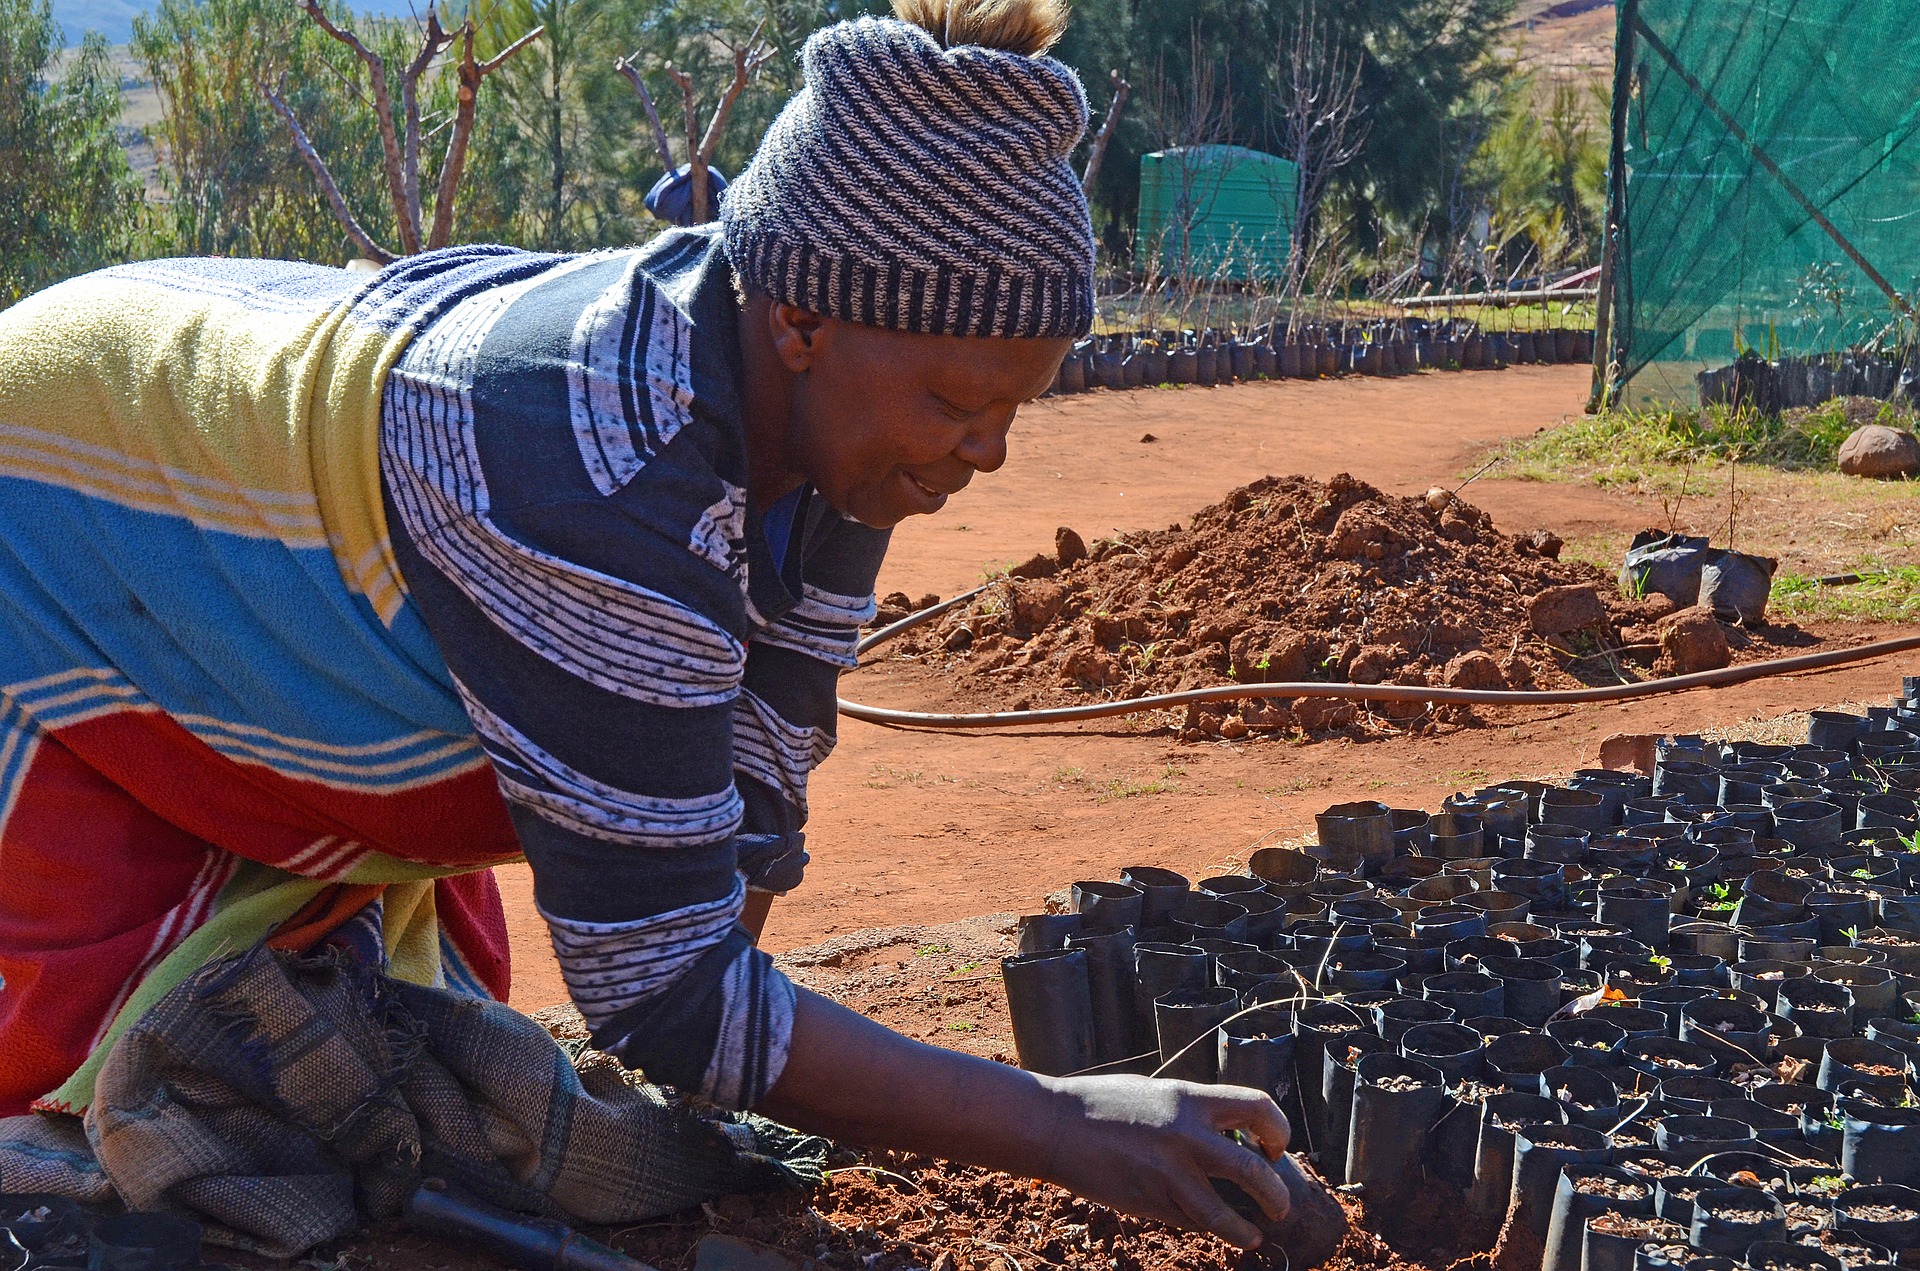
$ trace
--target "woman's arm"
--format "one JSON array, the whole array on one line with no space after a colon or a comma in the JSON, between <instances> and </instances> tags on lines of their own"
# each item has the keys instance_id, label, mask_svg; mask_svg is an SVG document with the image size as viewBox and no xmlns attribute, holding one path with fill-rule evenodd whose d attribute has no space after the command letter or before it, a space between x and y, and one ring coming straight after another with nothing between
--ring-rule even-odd
<instances>
[{"instance_id":1,"label":"woman's arm","mask_svg":"<svg viewBox=\"0 0 1920 1271\"><path fill-rule=\"evenodd\" d=\"M818 995L796 987L792 1038L785 1070L756 1110L802 1129L858 1146L915 1151L1060 1184L1082 1196L1138 1216L1211 1232L1245 1249L1259 1245L1260 1231L1221 1201L1208 1179L1225 1178L1242 1186L1276 1222L1286 1215L1288 1189L1263 1157L1225 1137L1244 1130L1270 1158L1277 1159L1288 1144L1289 1126L1272 1100L1254 1090L1125 1076L1050 1078L909 1040Z\"/></svg>"}]
</instances>

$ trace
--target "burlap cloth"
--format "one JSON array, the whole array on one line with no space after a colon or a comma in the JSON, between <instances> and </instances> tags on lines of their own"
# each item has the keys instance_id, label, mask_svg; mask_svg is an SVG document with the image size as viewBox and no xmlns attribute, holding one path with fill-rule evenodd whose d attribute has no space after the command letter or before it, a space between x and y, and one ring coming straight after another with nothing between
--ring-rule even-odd
<instances>
[{"instance_id":1,"label":"burlap cloth","mask_svg":"<svg viewBox=\"0 0 1920 1271\"><path fill-rule=\"evenodd\" d=\"M498 1003L392 980L332 951L296 958L258 949L207 965L160 1001L116 1043L102 1070L86 1121L35 1116L0 1119L0 1192L50 1192L89 1202L184 1213L205 1223L211 1241L272 1256L291 1258L374 1219L394 1217L423 1177L438 1176L501 1206L589 1224L635 1223L668 1214L719 1195L819 1182L827 1145L764 1120L694 1106L590 1051L572 1060L539 1024Z\"/></svg>"}]
</instances>

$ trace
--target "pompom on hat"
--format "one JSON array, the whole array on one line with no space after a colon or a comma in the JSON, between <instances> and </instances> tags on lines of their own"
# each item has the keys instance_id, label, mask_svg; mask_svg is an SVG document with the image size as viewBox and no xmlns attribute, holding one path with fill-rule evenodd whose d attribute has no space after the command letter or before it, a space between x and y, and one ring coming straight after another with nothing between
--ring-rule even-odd
<instances>
[{"instance_id":1,"label":"pompom on hat","mask_svg":"<svg viewBox=\"0 0 1920 1271\"><path fill-rule=\"evenodd\" d=\"M1090 331L1093 314L1094 247L1088 203L1069 160L1089 121L1086 96L1073 70L1044 52L1058 35L1065 14L1056 0L897 0L896 8L912 20L863 18L826 27L809 38L803 53L804 86L773 123L750 166L728 190L720 211L729 261L749 289L818 314L899 331L969 336L1071 337Z\"/></svg>"}]
</instances>

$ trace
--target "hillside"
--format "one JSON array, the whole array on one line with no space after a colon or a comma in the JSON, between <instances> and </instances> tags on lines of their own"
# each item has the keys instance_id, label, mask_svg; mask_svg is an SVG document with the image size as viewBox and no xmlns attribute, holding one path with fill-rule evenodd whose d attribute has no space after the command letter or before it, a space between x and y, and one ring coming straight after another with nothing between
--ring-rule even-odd
<instances>
[{"instance_id":1,"label":"hillside","mask_svg":"<svg viewBox=\"0 0 1920 1271\"><path fill-rule=\"evenodd\" d=\"M1611 74L1617 12L1613 0L1519 0L1511 27L1515 34L1521 64L1551 76L1582 79L1605 78Z\"/></svg>"},{"instance_id":2,"label":"hillside","mask_svg":"<svg viewBox=\"0 0 1920 1271\"><path fill-rule=\"evenodd\" d=\"M133 18L156 7L158 0L52 0L53 16L62 29L69 46L78 45L85 32L91 30L100 31L111 45L125 45L131 38ZM356 10L387 16L402 16L416 11L407 0L353 0L352 7Z\"/></svg>"}]
</instances>

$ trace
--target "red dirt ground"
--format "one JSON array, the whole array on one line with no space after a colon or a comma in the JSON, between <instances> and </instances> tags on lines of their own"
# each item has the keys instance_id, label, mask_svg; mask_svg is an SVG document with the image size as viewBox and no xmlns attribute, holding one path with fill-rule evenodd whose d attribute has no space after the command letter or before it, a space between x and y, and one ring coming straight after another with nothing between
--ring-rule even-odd
<instances>
[{"instance_id":1,"label":"red dirt ground","mask_svg":"<svg viewBox=\"0 0 1920 1271\"><path fill-rule=\"evenodd\" d=\"M1107 877L1128 863L1162 864L1187 872L1243 861L1256 844L1301 835L1325 805L1359 797L1430 806L1450 791L1498 777L1566 772L1594 762L1601 739L1615 732L1688 731L1839 702L1882 698L1905 666L1889 662L1615 706L1482 712L1493 725L1364 744L1343 740L1304 745L1180 744L1159 724L1121 720L1075 727L964 735L886 728L843 720L837 753L812 780L810 846L814 858L804 888L775 905L764 940L774 952L815 943L838 933L1023 909L1076 878ZM1583 367L1557 366L1477 373L1094 394L1034 404L1016 424L1005 469L978 480L937 517L916 519L897 529L879 590L949 594L980 582L984 566L1013 563L1052 546L1055 527L1069 523L1087 537L1168 524L1272 471L1326 479L1344 470L1389 492L1418 495L1437 482L1455 486L1487 444L1550 426L1581 411L1589 380ZM1467 490L1507 533L1547 527L1566 537L1632 533L1660 514L1651 500L1589 487L1478 479ZM515 962L513 1003L529 1010L566 1000L524 867L497 870L507 900ZM847 696L904 709L944 705L942 686L885 664L846 677ZM1854 625L1826 632L1849 644L1891 633Z\"/></svg>"},{"instance_id":2,"label":"red dirt ground","mask_svg":"<svg viewBox=\"0 0 1920 1271\"><path fill-rule=\"evenodd\" d=\"M1846 701L1881 700L1906 666L1889 662L1600 708L1526 708L1485 714L1487 723L1372 741L1183 743L1153 720L967 735L843 723L838 752L812 783L811 864L805 889L775 906L765 940L792 976L915 1038L1002 1059L1012 1050L994 960L1008 949L1012 912L1032 912L1074 879L1112 877L1128 863L1168 865L1196 878L1243 862L1256 845L1301 835L1326 804L1362 797L1433 808L1448 792L1508 776L1553 774L1594 763L1602 738L1616 732L1696 731ZM1054 527L1068 523L1088 537L1167 524L1270 472L1327 478L1343 470L1394 494L1456 484L1478 450L1503 437L1530 433L1580 409L1588 379L1581 368L1553 366L1496 373L1106 394L1042 403L1022 415L1008 464L940 517L901 527L879 589L949 594L980 581L983 566L1009 564L1051 547ZM711 1233L744 1239L743 1252L775 1245L810 1268L1012 1271L1055 1266L1152 1271L1236 1265L1222 1246L1121 1220L1048 1186L900 1157L866 1160L806 1201L724 1200L688 1215L602 1236L663 1268L690 1268L696 1242ZM1545 527L1567 537L1631 534L1659 511L1601 490L1481 479L1470 492L1509 534ZM499 870L514 936L515 1004L529 1010L565 1000L523 868ZM323 1255L357 1271L429 1267L492 1271L498 1262L386 1228ZM949 706L953 689L934 674L883 662L846 677L848 696L903 708ZM1422 1271L1360 1232L1332 1271ZM1855 643L1891 632L1858 625L1820 631L1834 643Z\"/></svg>"}]
</instances>

